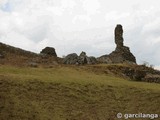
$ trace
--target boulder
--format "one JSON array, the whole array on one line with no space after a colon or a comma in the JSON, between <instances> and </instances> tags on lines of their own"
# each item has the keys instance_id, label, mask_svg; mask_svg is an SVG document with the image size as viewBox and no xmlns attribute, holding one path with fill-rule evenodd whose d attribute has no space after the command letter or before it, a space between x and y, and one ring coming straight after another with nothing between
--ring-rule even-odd
<instances>
[{"instance_id":1,"label":"boulder","mask_svg":"<svg viewBox=\"0 0 160 120\"><path fill-rule=\"evenodd\" d=\"M82 51L78 58L78 64L87 64L88 62L88 58L85 52Z\"/></svg>"},{"instance_id":2,"label":"boulder","mask_svg":"<svg viewBox=\"0 0 160 120\"><path fill-rule=\"evenodd\" d=\"M73 53L68 55L64 58L63 63L66 64L78 64L78 55L75 53Z\"/></svg>"},{"instance_id":3,"label":"boulder","mask_svg":"<svg viewBox=\"0 0 160 120\"><path fill-rule=\"evenodd\" d=\"M87 58L90 58L88 60L88 64L97 64L97 59L94 57L92 56Z\"/></svg>"},{"instance_id":4,"label":"boulder","mask_svg":"<svg viewBox=\"0 0 160 120\"><path fill-rule=\"evenodd\" d=\"M82 51L79 57L78 58L78 64L83 64L81 65L86 64L96 64L97 62L96 58L92 56L90 57L87 56L86 53Z\"/></svg>"},{"instance_id":5,"label":"boulder","mask_svg":"<svg viewBox=\"0 0 160 120\"><path fill-rule=\"evenodd\" d=\"M80 57L87 57L86 52L83 51L80 53Z\"/></svg>"},{"instance_id":6,"label":"boulder","mask_svg":"<svg viewBox=\"0 0 160 120\"><path fill-rule=\"evenodd\" d=\"M96 58L94 57L88 57L85 52L82 51L80 55L79 56L75 53L70 54L65 57L63 61L64 64L76 64L80 65L89 64L96 64L97 62Z\"/></svg>"},{"instance_id":7,"label":"boulder","mask_svg":"<svg viewBox=\"0 0 160 120\"><path fill-rule=\"evenodd\" d=\"M43 49L40 53L46 55L57 57L57 55L54 48L52 47L47 47Z\"/></svg>"}]
</instances>

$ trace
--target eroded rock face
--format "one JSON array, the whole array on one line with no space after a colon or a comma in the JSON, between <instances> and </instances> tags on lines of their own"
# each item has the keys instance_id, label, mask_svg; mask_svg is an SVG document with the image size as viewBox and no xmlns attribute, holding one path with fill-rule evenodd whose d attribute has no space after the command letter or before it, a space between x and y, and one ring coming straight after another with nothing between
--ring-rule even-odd
<instances>
[{"instance_id":1,"label":"eroded rock face","mask_svg":"<svg viewBox=\"0 0 160 120\"><path fill-rule=\"evenodd\" d=\"M113 52L108 55L104 55L98 58L98 61L102 63L109 63L107 64L114 63L136 63L136 59L135 57L130 51L129 47L125 46L124 47L123 40L124 42L123 37L123 30L122 25L120 25L118 24L115 29L115 40L116 48Z\"/></svg>"},{"instance_id":2,"label":"eroded rock face","mask_svg":"<svg viewBox=\"0 0 160 120\"><path fill-rule=\"evenodd\" d=\"M54 48L50 47L47 47L43 49L40 53L45 55L49 55L52 56L57 57L57 55Z\"/></svg>"}]
</instances>

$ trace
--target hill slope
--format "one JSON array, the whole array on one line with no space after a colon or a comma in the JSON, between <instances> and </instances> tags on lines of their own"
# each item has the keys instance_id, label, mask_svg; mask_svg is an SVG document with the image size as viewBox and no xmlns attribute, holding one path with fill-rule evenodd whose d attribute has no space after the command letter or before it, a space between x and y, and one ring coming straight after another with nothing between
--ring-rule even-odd
<instances>
[{"instance_id":1,"label":"hill slope","mask_svg":"<svg viewBox=\"0 0 160 120\"><path fill-rule=\"evenodd\" d=\"M117 77L111 74L107 74L93 70L88 66L82 66L77 67L73 66L56 66L52 68L34 68L22 67L24 68L2 65L0 67L0 119L3 120L117 120L116 115L118 112L125 113L149 113L160 114L160 84L139 82L132 81L123 78ZM135 119L137 120L142 120L141 119Z\"/></svg>"},{"instance_id":2,"label":"hill slope","mask_svg":"<svg viewBox=\"0 0 160 120\"><path fill-rule=\"evenodd\" d=\"M18 48L2 43L0 43L0 64L8 65L21 66L31 66L35 64L37 65L35 66L51 66L56 64L60 62L61 62L61 58L56 57L52 56L45 55L41 54L39 54L32 52L24 50L20 48ZM4 57L1 57L2 56Z\"/></svg>"},{"instance_id":3,"label":"hill slope","mask_svg":"<svg viewBox=\"0 0 160 120\"><path fill-rule=\"evenodd\" d=\"M37 54L32 52L28 51L18 48L8 45L5 44L0 42L0 51L3 51L5 55L6 54L8 53L16 55L25 56L32 57L37 56Z\"/></svg>"}]
</instances>

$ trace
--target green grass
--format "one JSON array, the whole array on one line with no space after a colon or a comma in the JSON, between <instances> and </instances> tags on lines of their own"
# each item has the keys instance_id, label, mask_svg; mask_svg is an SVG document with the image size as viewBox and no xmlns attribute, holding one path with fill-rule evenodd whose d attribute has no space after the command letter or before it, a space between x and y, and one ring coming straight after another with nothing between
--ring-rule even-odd
<instances>
[{"instance_id":1,"label":"green grass","mask_svg":"<svg viewBox=\"0 0 160 120\"><path fill-rule=\"evenodd\" d=\"M123 113L156 113L160 114L159 105L160 107L160 84L139 82L132 81L114 76L109 74L96 74L95 71L87 70L89 66L80 67L76 67L58 66L54 68L35 68L4 66L0 66L0 119L3 120L116 120L116 114L120 112ZM100 65L101 67L105 67L105 65Z\"/></svg>"}]
</instances>

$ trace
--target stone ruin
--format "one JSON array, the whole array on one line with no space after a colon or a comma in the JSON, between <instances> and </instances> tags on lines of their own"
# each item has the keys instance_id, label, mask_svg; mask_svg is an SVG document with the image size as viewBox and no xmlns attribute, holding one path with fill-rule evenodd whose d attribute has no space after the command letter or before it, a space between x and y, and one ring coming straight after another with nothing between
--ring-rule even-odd
<instances>
[{"instance_id":1,"label":"stone ruin","mask_svg":"<svg viewBox=\"0 0 160 120\"><path fill-rule=\"evenodd\" d=\"M124 42L123 35L123 30L122 25L118 24L115 29L114 34L115 32L115 40L116 48L113 52L108 55L104 55L98 58L97 58L100 63L109 63L107 64L116 63L136 63L136 59L135 57L130 51L129 47L125 46L124 47L123 40Z\"/></svg>"}]
</instances>

